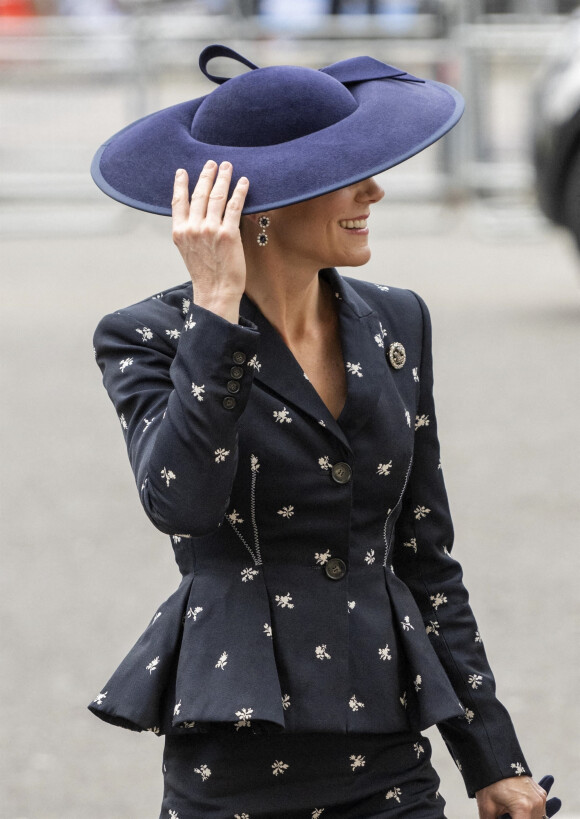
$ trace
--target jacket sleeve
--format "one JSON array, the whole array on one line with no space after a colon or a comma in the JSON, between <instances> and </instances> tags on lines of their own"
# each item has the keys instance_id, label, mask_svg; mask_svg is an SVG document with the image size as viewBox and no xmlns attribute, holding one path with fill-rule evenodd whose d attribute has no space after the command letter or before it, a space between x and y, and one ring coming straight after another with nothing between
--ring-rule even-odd
<instances>
[{"instance_id":1,"label":"jacket sleeve","mask_svg":"<svg viewBox=\"0 0 580 819\"><path fill-rule=\"evenodd\" d=\"M98 325L94 338L97 363L102 371L104 384L115 407L125 436L129 456L144 509L156 527L167 534L207 535L218 529L227 508L237 465L237 432L240 418L249 398L254 372L250 363L256 352L259 334L255 326L241 318L237 326L193 303L181 330L165 328L157 310L138 318L125 310L106 316Z\"/></svg>"},{"instance_id":2,"label":"jacket sleeve","mask_svg":"<svg viewBox=\"0 0 580 819\"><path fill-rule=\"evenodd\" d=\"M441 468L434 406L430 318L424 302L418 298L423 317L422 357L419 378L419 400L415 426L415 445L413 466L405 492L401 514L396 528L393 563L396 574L408 585L419 607L434 648L465 710L464 716L451 719L439 724L439 729L462 774L469 795L498 780L517 775L531 775L517 740L510 717L495 695L495 683L469 603L468 593L463 583L461 565L452 558L453 530Z\"/></svg>"}]
</instances>

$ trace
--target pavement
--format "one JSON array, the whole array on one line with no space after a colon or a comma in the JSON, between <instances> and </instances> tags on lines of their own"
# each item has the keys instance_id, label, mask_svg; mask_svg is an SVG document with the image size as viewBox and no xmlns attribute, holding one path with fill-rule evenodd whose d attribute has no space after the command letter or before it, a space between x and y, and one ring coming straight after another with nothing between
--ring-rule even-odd
<instances>
[{"instance_id":1,"label":"pavement","mask_svg":"<svg viewBox=\"0 0 580 819\"><path fill-rule=\"evenodd\" d=\"M101 386L92 351L92 332L100 316L187 278L169 235L169 220L137 213L121 214L121 205L105 202L106 218L90 231L88 217L68 231L69 214L54 207L44 214L63 229L39 231L38 212L22 223L18 238L6 238L0 243L2 287L0 314L3 389L2 414L1 526L3 553L0 581L1 662L0 683L0 819L144 819L157 816L161 797L161 742L155 737L111 728L90 716L85 707L141 632L156 609L179 583L168 540L151 527L140 507L117 418ZM413 288L427 300L433 317L436 390L444 469L456 526L456 545L502 700L510 710L527 758L538 778L548 772L556 776L555 792L564 800L563 819L580 816L580 601L579 496L580 476L580 261L567 235L546 225L530 207L439 206L407 202L378 205L372 219L373 260L356 274L373 281ZM476 809L435 730L429 731L450 819L476 817Z\"/></svg>"}]
</instances>

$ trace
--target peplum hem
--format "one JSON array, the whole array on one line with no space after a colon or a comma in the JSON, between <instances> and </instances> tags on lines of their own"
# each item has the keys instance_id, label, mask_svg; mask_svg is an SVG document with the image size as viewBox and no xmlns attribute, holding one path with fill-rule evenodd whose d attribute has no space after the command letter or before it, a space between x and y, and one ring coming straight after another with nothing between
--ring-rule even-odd
<instances>
[{"instance_id":1,"label":"peplum hem","mask_svg":"<svg viewBox=\"0 0 580 819\"><path fill-rule=\"evenodd\" d=\"M285 727L282 699L272 644L269 604L261 570L249 569L251 581L243 583L238 576L227 578L210 570L187 574L176 591L160 606L146 629L98 695L88 706L89 710L105 722L135 731L148 731L159 735L247 728L256 733L281 731ZM220 597L214 593L219 586Z\"/></svg>"}]
</instances>

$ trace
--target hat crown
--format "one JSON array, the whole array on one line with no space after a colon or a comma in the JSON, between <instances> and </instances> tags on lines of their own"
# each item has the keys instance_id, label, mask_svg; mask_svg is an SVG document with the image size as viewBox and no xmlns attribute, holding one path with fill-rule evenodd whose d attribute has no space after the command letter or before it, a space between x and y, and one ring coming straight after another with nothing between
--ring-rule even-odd
<instances>
[{"instance_id":1,"label":"hat crown","mask_svg":"<svg viewBox=\"0 0 580 819\"><path fill-rule=\"evenodd\" d=\"M331 126L353 113L357 108L357 103L346 87L336 79L317 70L295 66L276 66L251 71L228 80L207 96L197 110L192 122L191 135L198 141L216 145L247 147L258 147L288 142Z\"/></svg>"}]
</instances>

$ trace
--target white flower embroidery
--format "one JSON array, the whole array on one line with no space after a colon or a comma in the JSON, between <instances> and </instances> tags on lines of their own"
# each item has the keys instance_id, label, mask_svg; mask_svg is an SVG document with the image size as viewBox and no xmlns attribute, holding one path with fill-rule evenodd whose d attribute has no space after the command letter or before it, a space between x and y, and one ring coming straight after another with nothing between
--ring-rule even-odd
<instances>
[{"instance_id":1,"label":"white flower embroidery","mask_svg":"<svg viewBox=\"0 0 580 819\"><path fill-rule=\"evenodd\" d=\"M289 592L284 595L276 595L275 598L277 605L283 608L287 608L291 609L294 608L294 604L290 601L293 599Z\"/></svg>"},{"instance_id":2,"label":"white flower embroidery","mask_svg":"<svg viewBox=\"0 0 580 819\"><path fill-rule=\"evenodd\" d=\"M283 709L286 710L291 706L291 699L289 695L287 694L283 694L281 700Z\"/></svg>"},{"instance_id":3,"label":"white flower embroidery","mask_svg":"<svg viewBox=\"0 0 580 819\"><path fill-rule=\"evenodd\" d=\"M446 596L442 593L438 593L435 595L431 595L430 598L433 608L436 610L442 605L446 604L448 601Z\"/></svg>"},{"instance_id":4,"label":"white flower embroidery","mask_svg":"<svg viewBox=\"0 0 580 819\"><path fill-rule=\"evenodd\" d=\"M238 512L234 509L231 513L227 514L226 516L228 520L231 524L239 524L243 523L243 519L239 516Z\"/></svg>"},{"instance_id":5,"label":"white flower embroidery","mask_svg":"<svg viewBox=\"0 0 580 819\"><path fill-rule=\"evenodd\" d=\"M176 475L169 469L164 466L161 472L161 476L165 481L168 488L171 481L176 479Z\"/></svg>"},{"instance_id":6,"label":"white flower embroidery","mask_svg":"<svg viewBox=\"0 0 580 819\"><path fill-rule=\"evenodd\" d=\"M305 380L310 381L310 380L307 374L305 373L307 372L303 372L303 378L304 376Z\"/></svg>"},{"instance_id":7,"label":"white flower embroidery","mask_svg":"<svg viewBox=\"0 0 580 819\"><path fill-rule=\"evenodd\" d=\"M159 736L160 730L159 726L153 726L146 729L147 732L155 733L154 734Z\"/></svg>"},{"instance_id":8,"label":"white flower embroidery","mask_svg":"<svg viewBox=\"0 0 580 819\"><path fill-rule=\"evenodd\" d=\"M186 615L188 619L192 619L195 623L196 622L198 615L203 611L203 607L196 606L194 610L191 606L189 608Z\"/></svg>"},{"instance_id":9,"label":"white flower embroidery","mask_svg":"<svg viewBox=\"0 0 580 819\"><path fill-rule=\"evenodd\" d=\"M195 721L185 721L181 723L179 727L187 729L191 729L191 728L195 727Z\"/></svg>"},{"instance_id":10,"label":"white flower embroidery","mask_svg":"<svg viewBox=\"0 0 580 819\"><path fill-rule=\"evenodd\" d=\"M406 614L403 621L400 621L402 626L405 631L414 630L414 626L412 625L410 621L410 617Z\"/></svg>"},{"instance_id":11,"label":"white flower embroidery","mask_svg":"<svg viewBox=\"0 0 580 819\"><path fill-rule=\"evenodd\" d=\"M414 750L417 756L417 759L419 759L422 753L423 754L424 753L424 749L422 745L418 743L415 743L413 747Z\"/></svg>"},{"instance_id":12,"label":"white flower embroidery","mask_svg":"<svg viewBox=\"0 0 580 819\"><path fill-rule=\"evenodd\" d=\"M346 368L349 373L357 376L358 377L363 377L362 369L362 365L360 363L354 364L350 362L346 362Z\"/></svg>"},{"instance_id":13,"label":"white flower embroidery","mask_svg":"<svg viewBox=\"0 0 580 819\"><path fill-rule=\"evenodd\" d=\"M385 476L389 475L392 467L392 459L387 463L380 463L377 468L377 474Z\"/></svg>"},{"instance_id":14,"label":"white flower embroidery","mask_svg":"<svg viewBox=\"0 0 580 819\"><path fill-rule=\"evenodd\" d=\"M272 638L272 628L270 624L265 623L263 629L264 627L264 632L265 636Z\"/></svg>"},{"instance_id":15,"label":"white flower embroidery","mask_svg":"<svg viewBox=\"0 0 580 819\"><path fill-rule=\"evenodd\" d=\"M119 417L120 422L123 429L127 431L128 427L124 414L122 413Z\"/></svg>"},{"instance_id":16,"label":"white flower embroidery","mask_svg":"<svg viewBox=\"0 0 580 819\"><path fill-rule=\"evenodd\" d=\"M181 708L181 698L176 704L174 707L174 716L178 716L180 714Z\"/></svg>"},{"instance_id":17,"label":"white flower embroidery","mask_svg":"<svg viewBox=\"0 0 580 819\"><path fill-rule=\"evenodd\" d=\"M403 708L406 709L408 704L407 696L407 692L405 691L400 697L400 702Z\"/></svg>"},{"instance_id":18,"label":"white flower embroidery","mask_svg":"<svg viewBox=\"0 0 580 819\"><path fill-rule=\"evenodd\" d=\"M182 312L183 314L187 314L191 304L190 299L184 298L182 298Z\"/></svg>"},{"instance_id":19,"label":"white flower embroidery","mask_svg":"<svg viewBox=\"0 0 580 819\"><path fill-rule=\"evenodd\" d=\"M196 326L196 322L193 319L191 315L189 315L185 321L184 324L184 331L188 331Z\"/></svg>"},{"instance_id":20,"label":"white flower embroidery","mask_svg":"<svg viewBox=\"0 0 580 819\"><path fill-rule=\"evenodd\" d=\"M513 763L509 766L514 769L514 771L515 775L520 776L524 774L525 774L525 769L522 763L518 762L517 763Z\"/></svg>"},{"instance_id":21,"label":"white flower embroidery","mask_svg":"<svg viewBox=\"0 0 580 819\"><path fill-rule=\"evenodd\" d=\"M411 418L410 414L408 410L405 410L405 416L407 424L410 429L411 426Z\"/></svg>"},{"instance_id":22,"label":"white flower embroidery","mask_svg":"<svg viewBox=\"0 0 580 819\"><path fill-rule=\"evenodd\" d=\"M178 813L175 811L170 809L169 812L169 819L179 819Z\"/></svg>"},{"instance_id":23,"label":"white flower embroidery","mask_svg":"<svg viewBox=\"0 0 580 819\"><path fill-rule=\"evenodd\" d=\"M372 565L375 561L375 553L374 549L372 549L367 551L365 557L365 561L368 565Z\"/></svg>"},{"instance_id":24,"label":"white flower embroidery","mask_svg":"<svg viewBox=\"0 0 580 819\"><path fill-rule=\"evenodd\" d=\"M259 573L257 570L250 567L246 567L241 572L242 582L248 582L253 580Z\"/></svg>"},{"instance_id":25,"label":"white flower embroidery","mask_svg":"<svg viewBox=\"0 0 580 819\"><path fill-rule=\"evenodd\" d=\"M380 660L385 661L390 661L392 658L388 644L386 644L384 648L378 648L378 652Z\"/></svg>"},{"instance_id":26,"label":"white flower embroidery","mask_svg":"<svg viewBox=\"0 0 580 819\"><path fill-rule=\"evenodd\" d=\"M415 430L417 430L421 427L425 427L429 426L430 421L428 415L423 414L422 416L416 415L415 424Z\"/></svg>"},{"instance_id":27,"label":"white flower embroidery","mask_svg":"<svg viewBox=\"0 0 580 819\"><path fill-rule=\"evenodd\" d=\"M233 724L237 731L243 727L251 727L251 719L253 712L253 708L243 708L236 712L235 713L239 720L238 722Z\"/></svg>"},{"instance_id":28,"label":"white flower embroidery","mask_svg":"<svg viewBox=\"0 0 580 819\"><path fill-rule=\"evenodd\" d=\"M274 411L273 414L276 423L291 423L292 419L289 415L289 411L284 406L283 409L278 411Z\"/></svg>"},{"instance_id":29,"label":"white flower embroidery","mask_svg":"<svg viewBox=\"0 0 580 819\"><path fill-rule=\"evenodd\" d=\"M355 695L352 695L349 701L349 707L351 708L353 712L357 712L360 708L365 708L364 703L361 702L356 699Z\"/></svg>"},{"instance_id":30,"label":"white flower embroidery","mask_svg":"<svg viewBox=\"0 0 580 819\"><path fill-rule=\"evenodd\" d=\"M158 611L154 616L151 622L151 626L152 625L162 616L162 612L160 611Z\"/></svg>"},{"instance_id":31,"label":"white flower embroidery","mask_svg":"<svg viewBox=\"0 0 580 819\"><path fill-rule=\"evenodd\" d=\"M155 416L150 420L146 418L143 419L144 424L144 428L143 431L144 433L155 419Z\"/></svg>"},{"instance_id":32,"label":"white flower embroidery","mask_svg":"<svg viewBox=\"0 0 580 819\"><path fill-rule=\"evenodd\" d=\"M136 332L140 334L143 342L153 339L153 334L150 328L144 326L143 328L136 328Z\"/></svg>"},{"instance_id":33,"label":"white flower embroidery","mask_svg":"<svg viewBox=\"0 0 580 819\"><path fill-rule=\"evenodd\" d=\"M331 655L326 651L326 643L316 647L315 650L316 657L321 660L327 660L331 659Z\"/></svg>"},{"instance_id":34,"label":"white flower embroidery","mask_svg":"<svg viewBox=\"0 0 580 819\"><path fill-rule=\"evenodd\" d=\"M384 348L384 339L387 335L387 331L383 329L381 322L379 322L379 332L374 337L375 341L380 348Z\"/></svg>"},{"instance_id":35,"label":"white flower embroidery","mask_svg":"<svg viewBox=\"0 0 580 819\"><path fill-rule=\"evenodd\" d=\"M354 610L354 609L356 605L356 601L347 601L347 605L348 611L349 613Z\"/></svg>"},{"instance_id":36,"label":"white flower embroidery","mask_svg":"<svg viewBox=\"0 0 580 819\"><path fill-rule=\"evenodd\" d=\"M277 514L285 518L289 518L293 516L294 514L294 507L291 505L283 507L279 510L278 510Z\"/></svg>"},{"instance_id":37,"label":"white flower embroidery","mask_svg":"<svg viewBox=\"0 0 580 819\"><path fill-rule=\"evenodd\" d=\"M133 359L131 356L120 361L119 368L122 372L124 372L126 368L133 364Z\"/></svg>"},{"instance_id":38,"label":"white flower embroidery","mask_svg":"<svg viewBox=\"0 0 580 819\"><path fill-rule=\"evenodd\" d=\"M468 684L474 689L478 689L482 684L482 675L471 674L468 678Z\"/></svg>"},{"instance_id":39,"label":"white flower embroidery","mask_svg":"<svg viewBox=\"0 0 580 819\"><path fill-rule=\"evenodd\" d=\"M415 382L419 382L420 378L419 380L418 368L416 367L412 369L412 371L413 377Z\"/></svg>"},{"instance_id":40,"label":"white flower embroidery","mask_svg":"<svg viewBox=\"0 0 580 819\"><path fill-rule=\"evenodd\" d=\"M433 633L434 635L439 636L439 630L438 632L439 625L438 621L431 621L428 623L430 624L426 626L426 633L429 634Z\"/></svg>"},{"instance_id":41,"label":"white flower embroidery","mask_svg":"<svg viewBox=\"0 0 580 819\"><path fill-rule=\"evenodd\" d=\"M256 456L252 454L250 457L250 462L251 472L257 474L259 470L260 466L257 456Z\"/></svg>"},{"instance_id":42,"label":"white flower embroidery","mask_svg":"<svg viewBox=\"0 0 580 819\"><path fill-rule=\"evenodd\" d=\"M415 691L418 693L421 689L422 679L421 675L417 675L415 679L413 685L414 683Z\"/></svg>"},{"instance_id":43,"label":"white flower embroidery","mask_svg":"<svg viewBox=\"0 0 580 819\"><path fill-rule=\"evenodd\" d=\"M179 339L179 338L181 334L179 330L175 329L166 329L165 331L166 335L168 335L170 339L175 339L173 340Z\"/></svg>"},{"instance_id":44,"label":"white flower embroidery","mask_svg":"<svg viewBox=\"0 0 580 819\"><path fill-rule=\"evenodd\" d=\"M214 667L218 668L223 670L227 664L228 656L227 652L224 651L220 656L217 662Z\"/></svg>"},{"instance_id":45,"label":"white flower embroidery","mask_svg":"<svg viewBox=\"0 0 580 819\"><path fill-rule=\"evenodd\" d=\"M96 705L101 706L108 693L107 691L98 694L96 698L93 701L93 703L98 704Z\"/></svg>"},{"instance_id":46,"label":"white flower embroidery","mask_svg":"<svg viewBox=\"0 0 580 819\"><path fill-rule=\"evenodd\" d=\"M331 468L331 464L329 458L330 457L326 455L318 459L318 463L322 470L326 471L330 469Z\"/></svg>"},{"instance_id":47,"label":"white flower embroidery","mask_svg":"<svg viewBox=\"0 0 580 819\"><path fill-rule=\"evenodd\" d=\"M204 385L196 385L193 381L191 387L191 392L194 397L200 402L204 401L203 394L205 393L205 389Z\"/></svg>"},{"instance_id":48,"label":"white flower embroidery","mask_svg":"<svg viewBox=\"0 0 580 819\"><path fill-rule=\"evenodd\" d=\"M151 297L153 301L153 299L162 299L164 295L163 293L159 293Z\"/></svg>"},{"instance_id":49,"label":"white flower embroidery","mask_svg":"<svg viewBox=\"0 0 580 819\"><path fill-rule=\"evenodd\" d=\"M224 462L226 458L230 453L230 451L223 448L217 448L214 453L216 463Z\"/></svg>"},{"instance_id":50,"label":"white flower embroidery","mask_svg":"<svg viewBox=\"0 0 580 819\"><path fill-rule=\"evenodd\" d=\"M417 553L417 543L416 538L411 538L411 540L407 542L404 542L402 546L410 548L416 553Z\"/></svg>"},{"instance_id":51,"label":"white flower embroidery","mask_svg":"<svg viewBox=\"0 0 580 819\"><path fill-rule=\"evenodd\" d=\"M202 781L207 780L211 775L211 771L206 764L202 764L199 768L194 768L194 772L201 775Z\"/></svg>"},{"instance_id":52,"label":"white flower embroidery","mask_svg":"<svg viewBox=\"0 0 580 819\"><path fill-rule=\"evenodd\" d=\"M160 660L159 656L157 656L146 666L146 670L148 670L150 674L156 669L158 665Z\"/></svg>"},{"instance_id":53,"label":"white flower embroidery","mask_svg":"<svg viewBox=\"0 0 580 819\"><path fill-rule=\"evenodd\" d=\"M446 556L451 557L450 552L447 546L443 546L443 551Z\"/></svg>"},{"instance_id":54,"label":"white flower embroidery","mask_svg":"<svg viewBox=\"0 0 580 819\"><path fill-rule=\"evenodd\" d=\"M365 755L350 755L349 760L350 758L351 764L351 768L354 772L358 768L364 767L366 763Z\"/></svg>"},{"instance_id":55,"label":"white flower embroidery","mask_svg":"<svg viewBox=\"0 0 580 819\"><path fill-rule=\"evenodd\" d=\"M323 553L315 553L315 560L318 565L325 565L328 560L331 556L330 550L327 550Z\"/></svg>"},{"instance_id":56,"label":"white flower embroidery","mask_svg":"<svg viewBox=\"0 0 580 819\"><path fill-rule=\"evenodd\" d=\"M272 765L272 769L273 775L277 776L284 773L288 769L289 765L280 760L276 760Z\"/></svg>"},{"instance_id":57,"label":"white flower embroidery","mask_svg":"<svg viewBox=\"0 0 580 819\"><path fill-rule=\"evenodd\" d=\"M482 643L482 638L479 631L476 631L474 641L477 643Z\"/></svg>"},{"instance_id":58,"label":"white flower embroidery","mask_svg":"<svg viewBox=\"0 0 580 819\"><path fill-rule=\"evenodd\" d=\"M455 759L455 762L457 767L460 773L461 771L462 773L462 766L461 762L457 759Z\"/></svg>"},{"instance_id":59,"label":"white flower embroidery","mask_svg":"<svg viewBox=\"0 0 580 819\"><path fill-rule=\"evenodd\" d=\"M314 809L311 815L311 819L320 819L320 817L324 811L326 809L323 808L319 809Z\"/></svg>"},{"instance_id":60,"label":"white flower embroidery","mask_svg":"<svg viewBox=\"0 0 580 819\"><path fill-rule=\"evenodd\" d=\"M256 353L247 363L248 366L256 370L256 371L260 371L261 368L261 364L257 358L257 357Z\"/></svg>"},{"instance_id":61,"label":"white flower embroidery","mask_svg":"<svg viewBox=\"0 0 580 819\"><path fill-rule=\"evenodd\" d=\"M318 423L323 427L326 427L326 425L324 421L324 420L320 419Z\"/></svg>"},{"instance_id":62,"label":"white flower embroidery","mask_svg":"<svg viewBox=\"0 0 580 819\"><path fill-rule=\"evenodd\" d=\"M421 505L414 508L414 515L417 520L419 520L425 517L429 514L431 510Z\"/></svg>"},{"instance_id":63,"label":"white flower embroidery","mask_svg":"<svg viewBox=\"0 0 580 819\"><path fill-rule=\"evenodd\" d=\"M377 284L376 287L380 290L384 292L388 292L390 288L387 286L381 284Z\"/></svg>"},{"instance_id":64,"label":"white flower embroidery","mask_svg":"<svg viewBox=\"0 0 580 819\"><path fill-rule=\"evenodd\" d=\"M471 724L475 716L475 713L470 709L466 708L464 714L464 716L469 725L470 724Z\"/></svg>"},{"instance_id":65,"label":"white flower embroidery","mask_svg":"<svg viewBox=\"0 0 580 819\"><path fill-rule=\"evenodd\" d=\"M238 814L237 813L234 815L234 819L250 819L250 815L246 813Z\"/></svg>"},{"instance_id":66,"label":"white flower embroidery","mask_svg":"<svg viewBox=\"0 0 580 819\"><path fill-rule=\"evenodd\" d=\"M387 792L386 797L387 800L391 799L395 799L399 804L401 801L400 796L402 795L402 791L399 787L395 787Z\"/></svg>"}]
</instances>

